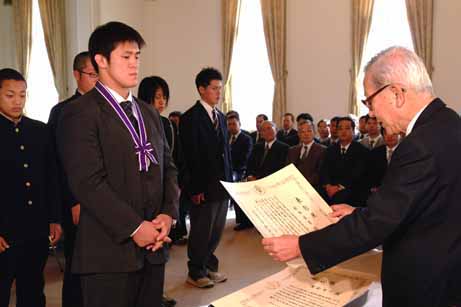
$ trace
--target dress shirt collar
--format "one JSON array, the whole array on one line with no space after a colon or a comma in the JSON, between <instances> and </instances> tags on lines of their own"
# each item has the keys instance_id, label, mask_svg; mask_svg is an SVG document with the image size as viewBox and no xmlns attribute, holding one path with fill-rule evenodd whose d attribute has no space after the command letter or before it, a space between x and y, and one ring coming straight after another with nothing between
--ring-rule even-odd
<instances>
[{"instance_id":1,"label":"dress shirt collar","mask_svg":"<svg viewBox=\"0 0 461 307\"><path fill-rule=\"evenodd\" d=\"M307 144L301 143L301 145L302 147L307 146L309 150L310 147L311 149L311 147L314 142L314 140L312 141L311 142Z\"/></svg>"},{"instance_id":2,"label":"dress shirt collar","mask_svg":"<svg viewBox=\"0 0 461 307\"><path fill-rule=\"evenodd\" d=\"M207 112L212 122L213 122L213 115L212 113L215 108L211 106L207 103L200 99L201 100L199 100L201 104L205 109Z\"/></svg>"},{"instance_id":3,"label":"dress shirt collar","mask_svg":"<svg viewBox=\"0 0 461 307\"><path fill-rule=\"evenodd\" d=\"M16 126L17 125L21 122L23 115L21 115L21 117L16 122L3 113L1 112L0 111L0 116L7 121L11 123L11 124Z\"/></svg>"},{"instance_id":4,"label":"dress shirt collar","mask_svg":"<svg viewBox=\"0 0 461 307\"><path fill-rule=\"evenodd\" d=\"M338 142L339 146L340 146L340 150L343 148L345 148L346 153L347 153L349 146L350 148L351 143L348 144L344 146Z\"/></svg>"},{"instance_id":5,"label":"dress shirt collar","mask_svg":"<svg viewBox=\"0 0 461 307\"><path fill-rule=\"evenodd\" d=\"M241 133L241 130L239 130L239 132L237 134L233 135L231 135L229 139L229 144L231 141L232 137L234 137L234 143L236 141Z\"/></svg>"},{"instance_id":6,"label":"dress shirt collar","mask_svg":"<svg viewBox=\"0 0 461 307\"><path fill-rule=\"evenodd\" d=\"M273 140L270 142L265 142L265 148L267 145L270 150L273 144L276 140L275 138L274 140Z\"/></svg>"},{"instance_id":7,"label":"dress shirt collar","mask_svg":"<svg viewBox=\"0 0 461 307\"><path fill-rule=\"evenodd\" d=\"M133 97L131 91L129 93L127 99L124 98L114 90L109 87L106 85L104 85L113 96L120 105L121 102L128 101L133 102Z\"/></svg>"},{"instance_id":8,"label":"dress shirt collar","mask_svg":"<svg viewBox=\"0 0 461 307\"><path fill-rule=\"evenodd\" d=\"M412 131L417 120L425 109L426 109L429 104L428 104L422 108L413 118L410 122L408 126L407 127L406 132L406 136L408 136Z\"/></svg>"},{"instance_id":9,"label":"dress shirt collar","mask_svg":"<svg viewBox=\"0 0 461 307\"><path fill-rule=\"evenodd\" d=\"M375 137L374 138L369 135L368 134L369 141L374 141L375 146L376 144L379 140L381 137L381 135L379 134Z\"/></svg>"}]
</instances>

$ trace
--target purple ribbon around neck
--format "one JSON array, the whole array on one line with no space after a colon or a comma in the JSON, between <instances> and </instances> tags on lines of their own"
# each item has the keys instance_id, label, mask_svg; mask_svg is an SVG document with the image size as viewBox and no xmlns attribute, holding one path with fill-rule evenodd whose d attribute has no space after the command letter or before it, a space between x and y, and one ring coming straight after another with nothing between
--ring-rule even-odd
<instances>
[{"instance_id":1,"label":"purple ribbon around neck","mask_svg":"<svg viewBox=\"0 0 461 307\"><path fill-rule=\"evenodd\" d=\"M139 170L147 172L149 167L150 163L158 164L158 162L153 154L153 148L150 142L147 142L147 136L143 118L141 112L137 103L133 100L132 104L136 113L138 117L139 136L128 117L123 110L120 105L113 96L110 92L102 83L98 81L95 87L98 91L105 99L114 110L125 126L128 130L130 134L135 145L135 153L138 157L139 166Z\"/></svg>"}]
</instances>

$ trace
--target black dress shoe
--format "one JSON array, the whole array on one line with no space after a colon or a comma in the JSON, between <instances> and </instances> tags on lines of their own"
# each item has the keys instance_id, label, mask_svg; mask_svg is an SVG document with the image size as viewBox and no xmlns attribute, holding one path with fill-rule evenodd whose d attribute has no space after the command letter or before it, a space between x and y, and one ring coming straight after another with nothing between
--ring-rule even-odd
<instances>
[{"instance_id":1,"label":"black dress shoe","mask_svg":"<svg viewBox=\"0 0 461 307\"><path fill-rule=\"evenodd\" d=\"M254 227L254 225L248 224L240 224L238 225L233 228L235 232L236 231L241 231L247 229L249 229Z\"/></svg>"},{"instance_id":2,"label":"black dress shoe","mask_svg":"<svg viewBox=\"0 0 461 307\"><path fill-rule=\"evenodd\" d=\"M175 306L177 302L173 299L164 294L162 298L162 307L171 307Z\"/></svg>"}]
</instances>

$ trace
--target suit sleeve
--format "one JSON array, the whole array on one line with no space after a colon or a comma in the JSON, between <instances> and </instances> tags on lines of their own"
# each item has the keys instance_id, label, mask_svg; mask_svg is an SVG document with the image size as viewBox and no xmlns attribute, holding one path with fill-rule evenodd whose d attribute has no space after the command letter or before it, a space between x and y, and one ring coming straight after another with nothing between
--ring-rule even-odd
<instances>
[{"instance_id":1,"label":"suit sleeve","mask_svg":"<svg viewBox=\"0 0 461 307\"><path fill-rule=\"evenodd\" d=\"M358 208L350 215L345 217L338 222L323 229L299 237L299 243L302 255L310 270L314 274L329 268L345 260L367 251L385 242L385 240L403 228L406 220L410 220L412 215L419 214L425 204L423 200L427 195L427 191L432 188L438 179L435 160L427 150L413 141L412 144L401 145L393 158L393 164L380 190L372 195L367 203L368 208Z\"/></svg>"},{"instance_id":2,"label":"suit sleeve","mask_svg":"<svg viewBox=\"0 0 461 307\"><path fill-rule=\"evenodd\" d=\"M79 101L76 105L70 105L64 110L58 129L58 137L59 153L69 179L71 190L80 201L82 208L98 221L115 242L120 243L130 238L131 234L136 230L143 220L127 203L118 197L111 187L107 180L108 175L104 163L104 158L98 134L99 134L98 123L96 119L95 109L89 108Z\"/></svg>"},{"instance_id":3,"label":"suit sleeve","mask_svg":"<svg viewBox=\"0 0 461 307\"><path fill-rule=\"evenodd\" d=\"M200 147L199 138L199 130L197 121L194 121L193 112L181 117L180 126L179 124L181 145L183 150L183 156L185 164L185 178L187 178L185 184L187 186L188 192L192 195L196 195L205 192L206 188L203 180L200 180L202 172L207 167L201 164L199 145Z\"/></svg>"}]
</instances>

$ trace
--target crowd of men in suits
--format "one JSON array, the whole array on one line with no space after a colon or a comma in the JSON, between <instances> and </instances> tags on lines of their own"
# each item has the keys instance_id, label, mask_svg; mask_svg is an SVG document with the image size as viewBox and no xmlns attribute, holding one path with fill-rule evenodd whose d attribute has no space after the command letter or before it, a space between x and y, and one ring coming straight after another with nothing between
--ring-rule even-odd
<instances>
[{"instance_id":1,"label":"crowd of men in suits","mask_svg":"<svg viewBox=\"0 0 461 307\"><path fill-rule=\"evenodd\" d=\"M90 37L88 52L83 52L75 56L73 70L77 88L75 95L53 107L47 126L23 115L27 85L23 75L12 69L0 69L0 134L6 146L0 153L1 168L6 170L0 178L0 191L4 198L0 220L0 307L8 307L11 285L16 280L18 306L45 306L43 271L49 246L59 240L64 229L66 266L62 294L63 306L114 307L174 305L162 299L165 264L168 258L169 243L188 244L188 283L199 288L209 288L228 279L219 269L219 259L215 254L225 226L230 198L219 181L249 181L262 179L292 162L329 205L347 204L357 207L365 207L371 195L379 192L385 174L394 152L405 135L383 129L376 117L367 115L360 117L356 132L356 122L348 115L319 120L316 124L309 113L283 115L280 130L264 113L256 116L256 129L252 134L242 129L239 113L233 110L224 115L217 107L221 97L223 77L215 68L204 68L196 75L195 84L200 98L184 113L173 111L167 118L160 115L169 98L168 84L159 77L147 77L141 83L137 99L130 91L138 83L139 55L145 41L136 30L122 23L111 22L97 28ZM234 202L237 232L254 226ZM190 218L189 236L186 225L186 215ZM156 107L157 100L163 101L163 108ZM35 257L28 257L31 247Z\"/></svg>"}]
</instances>

